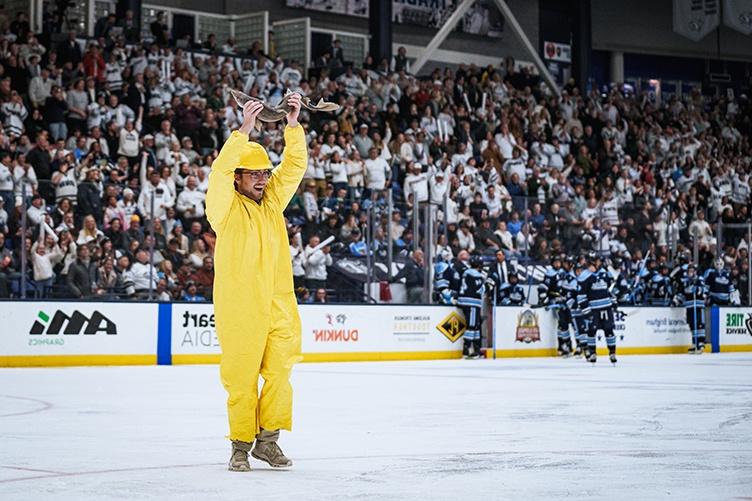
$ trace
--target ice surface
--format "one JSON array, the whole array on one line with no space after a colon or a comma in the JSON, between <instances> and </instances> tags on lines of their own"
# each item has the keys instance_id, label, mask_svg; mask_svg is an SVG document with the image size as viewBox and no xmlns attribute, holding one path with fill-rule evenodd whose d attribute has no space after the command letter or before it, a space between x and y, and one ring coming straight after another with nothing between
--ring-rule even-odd
<instances>
[{"instance_id":1,"label":"ice surface","mask_svg":"<svg viewBox=\"0 0 752 501\"><path fill-rule=\"evenodd\" d=\"M332 364L305 364L295 367L295 432L283 434L280 444L296 464L291 471L273 470L254 460L250 474L226 471L229 453L224 400L216 366L0 369L0 499L240 499L247 500L448 499L629 499L717 500L752 497L752 353L694 356L623 356L615 369L603 359L593 368L581 360L539 359Z\"/></svg>"}]
</instances>

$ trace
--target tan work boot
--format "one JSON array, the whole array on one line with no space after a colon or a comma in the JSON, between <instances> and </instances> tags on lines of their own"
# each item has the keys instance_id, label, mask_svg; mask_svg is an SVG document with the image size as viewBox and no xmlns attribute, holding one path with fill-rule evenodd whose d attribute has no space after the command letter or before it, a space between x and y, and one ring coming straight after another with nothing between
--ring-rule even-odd
<instances>
[{"instance_id":1,"label":"tan work boot","mask_svg":"<svg viewBox=\"0 0 752 501\"><path fill-rule=\"evenodd\" d=\"M275 468L286 468L292 466L292 461L286 457L280 448L276 443L279 437L279 430L273 431L262 430L256 437L256 442L251 454L254 458L265 462Z\"/></svg>"},{"instance_id":2,"label":"tan work boot","mask_svg":"<svg viewBox=\"0 0 752 501\"><path fill-rule=\"evenodd\" d=\"M232 441L232 453L229 462L229 471L245 472L250 471L250 466L248 458L248 452L250 451L253 444L248 442L236 441Z\"/></svg>"}]
</instances>

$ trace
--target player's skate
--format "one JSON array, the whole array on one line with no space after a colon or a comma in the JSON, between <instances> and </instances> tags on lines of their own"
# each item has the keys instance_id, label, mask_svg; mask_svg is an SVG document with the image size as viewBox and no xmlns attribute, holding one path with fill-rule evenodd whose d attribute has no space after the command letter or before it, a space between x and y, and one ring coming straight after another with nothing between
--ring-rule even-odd
<instances>
[{"instance_id":1,"label":"player's skate","mask_svg":"<svg viewBox=\"0 0 752 501\"><path fill-rule=\"evenodd\" d=\"M478 340L474 340L471 342L470 351L470 359L479 359L481 356L481 342L478 338Z\"/></svg>"},{"instance_id":2,"label":"player's skate","mask_svg":"<svg viewBox=\"0 0 752 501\"><path fill-rule=\"evenodd\" d=\"M250 465L248 459L248 453L251 449L253 443L238 441L232 441L232 453L229 462L229 470L232 471L245 472L250 471Z\"/></svg>"},{"instance_id":3,"label":"player's skate","mask_svg":"<svg viewBox=\"0 0 752 501\"><path fill-rule=\"evenodd\" d=\"M688 352L689 354L700 355L704 352L704 344L700 343L696 345L689 348Z\"/></svg>"},{"instance_id":4,"label":"player's skate","mask_svg":"<svg viewBox=\"0 0 752 501\"><path fill-rule=\"evenodd\" d=\"M594 364L597 362L597 355L595 351L592 351L587 357L587 361Z\"/></svg>"},{"instance_id":5,"label":"player's skate","mask_svg":"<svg viewBox=\"0 0 752 501\"><path fill-rule=\"evenodd\" d=\"M577 358L581 358L583 355L583 351L581 346L579 345L578 344L574 352L574 357Z\"/></svg>"},{"instance_id":6,"label":"player's skate","mask_svg":"<svg viewBox=\"0 0 752 501\"><path fill-rule=\"evenodd\" d=\"M609 355L609 359L611 363L615 365L617 362L617 358L615 353L610 353Z\"/></svg>"},{"instance_id":7,"label":"player's skate","mask_svg":"<svg viewBox=\"0 0 752 501\"><path fill-rule=\"evenodd\" d=\"M467 339L463 339L463 346L462 355L463 359L469 359L470 357L471 342Z\"/></svg>"},{"instance_id":8,"label":"player's skate","mask_svg":"<svg viewBox=\"0 0 752 501\"><path fill-rule=\"evenodd\" d=\"M280 447L276 443L279 436L279 431L272 431L262 430L257 437L256 444L251 453L254 458L265 462L274 468L286 468L292 466L292 461L285 456Z\"/></svg>"},{"instance_id":9,"label":"player's skate","mask_svg":"<svg viewBox=\"0 0 752 501\"><path fill-rule=\"evenodd\" d=\"M476 359L480 356L476 353L475 344L473 341L469 341L471 342L468 342L468 347L467 352L465 356L466 359Z\"/></svg>"}]
</instances>

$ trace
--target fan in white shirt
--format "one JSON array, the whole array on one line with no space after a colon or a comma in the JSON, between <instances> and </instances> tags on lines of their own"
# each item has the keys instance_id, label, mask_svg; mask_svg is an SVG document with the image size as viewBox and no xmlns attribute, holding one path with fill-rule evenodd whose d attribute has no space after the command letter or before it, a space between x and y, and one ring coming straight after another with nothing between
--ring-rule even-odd
<instances>
[{"instance_id":1,"label":"fan in white shirt","mask_svg":"<svg viewBox=\"0 0 752 501\"><path fill-rule=\"evenodd\" d=\"M169 154L173 143L178 143L178 138L172 131L171 121L167 120L163 120L161 124L161 130L154 136L155 143L157 160L164 161Z\"/></svg>"},{"instance_id":2,"label":"fan in white shirt","mask_svg":"<svg viewBox=\"0 0 752 501\"><path fill-rule=\"evenodd\" d=\"M452 165L455 166L462 164L467 164L468 160L472 157L472 151L468 151L467 145L464 143L458 143L458 149L456 153L452 155L451 160Z\"/></svg>"},{"instance_id":3,"label":"fan in white shirt","mask_svg":"<svg viewBox=\"0 0 752 501\"><path fill-rule=\"evenodd\" d=\"M186 183L186 187L178 196L176 206L176 210L181 217L189 219L203 217L205 213L205 203L206 195L198 189L198 182L195 176L188 176Z\"/></svg>"},{"instance_id":4,"label":"fan in white shirt","mask_svg":"<svg viewBox=\"0 0 752 501\"><path fill-rule=\"evenodd\" d=\"M313 181L308 181L305 186L305 189L302 196L304 209L306 216L306 218L309 222L316 223L320 222L320 216L321 212L319 208L316 192L317 184Z\"/></svg>"},{"instance_id":5,"label":"fan in white shirt","mask_svg":"<svg viewBox=\"0 0 752 501\"><path fill-rule=\"evenodd\" d=\"M422 172L422 166L418 163L413 163L408 165L408 173L405 177L404 184L404 194L405 198L412 194L414 202L421 203L428 201L429 194L428 185L428 178L427 174Z\"/></svg>"},{"instance_id":6,"label":"fan in white shirt","mask_svg":"<svg viewBox=\"0 0 752 501\"><path fill-rule=\"evenodd\" d=\"M508 125L505 122L502 126L501 132L496 134L494 139L499 146L502 156L507 159L512 158L512 155L514 146L517 146L517 142L515 138L509 131Z\"/></svg>"},{"instance_id":7,"label":"fan in white shirt","mask_svg":"<svg viewBox=\"0 0 752 501\"><path fill-rule=\"evenodd\" d=\"M119 103L117 95L113 94L109 98L109 105L107 108L108 120L110 119L114 120L119 129L125 126L127 120L135 120L137 115L127 106L120 104Z\"/></svg>"},{"instance_id":8,"label":"fan in white shirt","mask_svg":"<svg viewBox=\"0 0 752 501\"><path fill-rule=\"evenodd\" d=\"M461 223L459 232L457 232L457 236L459 244L459 249L466 250L471 253L475 251L475 244L473 235L468 225L464 223Z\"/></svg>"},{"instance_id":9,"label":"fan in white shirt","mask_svg":"<svg viewBox=\"0 0 752 501\"><path fill-rule=\"evenodd\" d=\"M335 151L329 161L329 169L332 176L331 180L334 187L339 186L346 185L348 181L347 165L342 161L339 152Z\"/></svg>"},{"instance_id":10,"label":"fan in white shirt","mask_svg":"<svg viewBox=\"0 0 752 501\"><path fill-rule=\"evenodd\" d=\"M514 250L514 240L512 234L508 230L505 221L499 221L497 225L497 229L494 233L497 238L501 244L502 249L510 250Z\"/></svg>"},{"instance_id":11,"label":"fan in white shirt","mask_svg":"<svg viewBox=\"0 0 752 501\"><path fill-rule=\"evenodd\" d=\"M365 160L366 187L371 190L385 190L391 174L388 163L383 158L379 157L376 149L372 148L369 153L369 159Z\"/></svg>"}]
</instances>

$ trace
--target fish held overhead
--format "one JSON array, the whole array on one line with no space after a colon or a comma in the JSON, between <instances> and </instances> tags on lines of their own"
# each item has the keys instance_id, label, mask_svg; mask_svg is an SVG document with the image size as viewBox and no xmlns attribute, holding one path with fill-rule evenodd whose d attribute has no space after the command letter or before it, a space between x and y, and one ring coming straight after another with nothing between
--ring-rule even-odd
<instances>
[{"instance_id":1,"label":"fish held overhead","mask_svg":"<svg viewBox=\"0 0 752 501\"><path fill-rule=\"evenodd\" d=\"M234 89L230 89L232 96L240 107L249 101L255 101L262 102L265 106L258 116L259 120L265 122L276 122L281 120L290 112L290 107L288 104L288 100L292 93L288 90L285 95L277 106L273 107L269 105L261 99L250 96L240 91ZM335 103L325 101L321 99L314 105L309 98L305 96L301 98L301 105L308 110L316 112L337 112L341 107ZM260 124L257 120L256 127L260 128Z\"/></svg>"}]
</instances>

